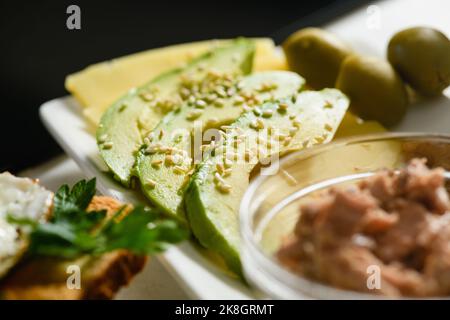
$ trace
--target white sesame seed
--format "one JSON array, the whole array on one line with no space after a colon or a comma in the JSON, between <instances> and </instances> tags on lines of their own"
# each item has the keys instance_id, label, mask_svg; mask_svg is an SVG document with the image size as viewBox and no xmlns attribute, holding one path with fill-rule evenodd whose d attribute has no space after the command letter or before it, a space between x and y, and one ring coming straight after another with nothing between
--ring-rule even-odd
<instances>
[{"instance_id":1,"label":"white sesame seed","mask_svg":"<svg viewBox=\"0 0 450 320\"><path fill-rule=\"evenodd\" d=\"M231 167L233 163L228 157L229 154L227 154L226 158L224 160L224 167L227 168L227 169Z\"/></svg>"},{"instance_id":2,"label":"white sesame seed","mask_svg":"<svg viewBox=\"0 0 450 320\"><path fill-rule=\"evenodd\" d=\"M123 112L127 107L127 104L123 103L122 103L119 108L118 110L119 112Z\"/></svg>"},{"instance_id":3,"label":"white sesame seed","mask_svg":"<svg viewBox=\"0 0 450 320\"><path fill-rule=\"evenodd\" d=\"M262 112L260 108L259 107L255 107L253 110L253 112L256 116L260 116Z\"/></svg>"},{"instance_id":4,"label":"white sesame seed","mask_svg":"<svg viewBox=\"0 0 450 320\"><path fill-rule=\"evenodd\" d=\"M278 106L278 111L284 112L285 111L288 109L288 104L286 103L280 103Z\"/></svg>"},{"instance_id":5,"label":"white sesame seed","mask_svg":"<svg viewBox=\"0 0 450 320\"><path fill-rule=\"evenodd\" d=\"M113 142L105 142L102 147L103 147L103 149L107 150L112 148L113 146Z\"/></svg>"},{"instance_id":6,"label":"white sesame seed","mask_svg":"<svg viewBox=\"0 0 450 320\"><path fill-rule=\"evenodd\" d=\"M197 108L205 108L207 104L206 103L204 100L197 100L195 104Z\"/></svg>"},{"instance_id":7,"label":"white sesame seed","mask_svg":"<svg viewBox=\"0 0 450 320\"><path fill-rule=\"evenodd\" d=\"M289 135L292 136L293 136L297 133L299 129L296 127L293 127L289 128Z\"/></svg>"},{"instance_id":8,"label":"white sesame seed","mask_svg":"<svg viewBox=\"0 0 450 320\"><path fill-rule=\"evenodd\" d=\"M162 165L163 160L159 159L155 159L157 160L153 160L151 163L152 166L155 167L160 167L161 163Z\"/></svg>"},{"instance_id":9,"label":"white sesame seed","mask_svg":"<svg viewBox=\"0 0 450 320\"><path fill-rule=\"evenodd\" d=\"M219 163L217 163L216 166L217 172L220 174L222 174L224 171L225 170L223 164Z\"/></svg>"},{"instance_id":10,"label":"white sesame seed","mask_svg":"<svg viewBox=\"0 0 450 320\"><path fill-rule=\"evenodd\" d=\"M183 167L176 165L175 167L174 165L173 171L174 173L179 175L184 174L185 174L185 171Z\"/></svg>"},{"instance_id":11,"label":"white sesame seed","mask_svg":"<svg viewBox=\"0 0 450 320\"><path fill-rule=\"evenodd\" d=\"M146 184L147 187L152 188L152 189L156 187L157 183L157 182L151 179L147 179L145 184Z\"/></svg>"},{"instance_id":12,"label":"white sesame seed","mask_svg":"<svg viewBox=\"0 0 450 320\"><path fill-rule=\"evenodd\" d=\"M214 175L214 181L217 183L225 183L224 179L222 178L221 173L220 175L217 171Z\"/></svg>"},{"instance_id":13,"label":"white sesame seed","mask_svg":"<svg viewBox=\"0 0 450 320\"><path fill-rule=\"evenodd\" d=\"M268 118L272 116L273 114L273 110L267 109L263 111L262 114L263 117L267 117Z\"/></svg>"},{"instance_id":14,"label":"white sesame seed","mask_svg":"<svg viewBox=\"0 0 450 320\"><path fill-rule=\"evenodd\" d=\"M225 103L223 99L218 99L214 101L214 106L219 108L223 107Z\"/></svg>"},{"instance_id":15,"label":"white sesame seed","mask_svg":"<svg viewBox=\"0 0 450 320\"><path fill-rule=\"evenodd\" d=\"M198 110L193 110L188 113L186 118L189 120L194 120L198 118L202 115L203 111L204 110L196 109Z\"/></svg>"},{"instance_id":16,"label":"white sesame seed","mask_svg":"<svg viewBox=\"0 0 450 320\"><path fill-rule=\"evenodd\" d=\"M259 129L263 129L265 126L264 122L263 120L258 118L259 119L256 119L257 124Z\"/></svg>"},{"instance_id":17,"label":"white sesame seed","mask_svg":"<svg viewBox=\"0 0 450 320\"><path fill-rule=\"evenodd\" d=\"M230 168L225 170L224 170L222 175L225 177L227 177L231 175L232 171L232 169Z\"/></svg>"},{"instance_id":18,"label":"white sesame seed","mask_svg":"<svg viewBox=\"0 0 450 320\"><path fill-rule=\"evenodd\" d=\"M103 134L98 138L98 142L103 143L107 140L109 136L107 135L109 134Z\"/></svg>"},{"instance_id":19,"label":"white sesame seed","mask_svg":"<svg viewBox=\"0 0 450 320\"><path fill-rule=\"evenodd\" d=\"M324 107L325 109L329 109L333 108L333 104L329 101L325 101Z\"/></svg>"},{"instance_id":20,"label":"white sesame seed","mask_svg":"<svg viewBox=\"0 0 450 320\"><path fill-rule=\"evenodd\" d=\"M221 184L217 184L216 186L219 191L223 193L228 193L230 192L232 188L231 185L224 183L219 183Z\"/></svg>"}]
</instances>

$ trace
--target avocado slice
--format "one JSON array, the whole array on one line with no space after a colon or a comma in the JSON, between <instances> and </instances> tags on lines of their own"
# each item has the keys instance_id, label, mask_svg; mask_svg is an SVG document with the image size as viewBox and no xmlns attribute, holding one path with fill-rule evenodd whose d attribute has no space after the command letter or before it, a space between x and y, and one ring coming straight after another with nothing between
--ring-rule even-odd
<instances>
[{"instance_id":1,"label":"avocado slice","mask_svg":"<svg viewBox=\"0 0 450 320\"><path fill-rule=\"evenodd\" d=\"M217 128L231 123L239 117L245 109L250 110L252 105L260 104L265 101L287 97L300 91L304 84L304 80L295 73L283 71L273 71L252 74L241 79L237 77L232 78L228 74L207 76L198 83L190 84L190 87L196 86L201 93L196 100L188 101L182 104L180 108L166 115L150 134L146 141L145 148L139 153L136 168L143 192L151 201L166 213L184 218L184 209L182 202L184 187L189 180L193 168L193 164L200 163L202 154L201 150L202 138L219 133L218 129L205 132L206 129ZM220 140L220 135L215 135L215 141ZM222 88L226 82L226 89Z\"/></svg>"},{"instance_id":2,"label":"avocado slice","mask_svg":"<svg viewBox=\"0 0 450 320\"><path fill-rule=\"evenodd\" d=\"M235 40L229 45L215 49L195 59L183 68L176 69L161 75L139 88L131 90L107 109L102 117L96 133L97 143L102 157L109 168L113 173L115 178L128 187L135 163L136 154L143 142L143 138L154 128L165 115L180 105L185 97L180 94L179 90L182 83L187 78L201 78L213 69L219 72L227 72L235 74L247 74L251 72L255 48L252 41L241 38Z\"/></svg>"},{"instance_id":3,"label":"avocado slice","mask_svg":"<svg viewBox=\"0 0 450 320\"><path fill-rule=\"evenodd\" d=\"M335 89L325 89L319 92L311 91L305 91L290 99L284 99L277 103L271 102L264 104L261 108L261 115L249 111L244 114L232 124L230 129L226 132L223 144L216 147L210 157L204 160L193 175L184 197L187 216L194 234L202 245L222 255L225 261L232 271L241 274L241 266L239 252L239 245L240 241L238 213L241 199L248 186L251 172L259 162L271 155L276 155L330 141L339 125L347 109L349 102L345 95Z\"/></svg>"}]
</instances>

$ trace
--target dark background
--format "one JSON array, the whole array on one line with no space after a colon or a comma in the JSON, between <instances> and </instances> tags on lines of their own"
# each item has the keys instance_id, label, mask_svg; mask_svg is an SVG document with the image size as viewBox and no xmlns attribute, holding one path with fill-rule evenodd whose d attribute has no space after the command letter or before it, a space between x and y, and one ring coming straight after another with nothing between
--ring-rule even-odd
<instances>
[{"instance_id":1,"label":"dark background","mask_svg":"<svg viewBox=\"0 0 450 320\"><path fill-rule=\"evenodd\" d=\"M46 160L62 151L42 126L38 114L38 107L47 100L65 95L64 80L66 75L79 70L93 63L147 49L176 43L215 38L227 38L239 36L273 36L278 43L290 33L303 26L320 24L365 1L342 0L290 1L283 0L265 1L173 1L169 0L147 1L104 0L88 1L35 1L21 2L0 0L0 39L1 43L0 58L0 102L0 171L7 170L14 172ZM66 9L71 3L81 7L81 30L67 30L66 25Z\"/></svg>"}]
</instances>

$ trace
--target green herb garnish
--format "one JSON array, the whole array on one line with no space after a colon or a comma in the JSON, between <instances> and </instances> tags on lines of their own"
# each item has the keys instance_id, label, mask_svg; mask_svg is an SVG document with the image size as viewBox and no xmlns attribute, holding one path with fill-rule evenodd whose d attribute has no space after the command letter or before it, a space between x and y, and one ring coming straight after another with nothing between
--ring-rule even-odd
<instances>
[{"instance_id":1,"label":"green herb garnish","mask_svg":"<svg viewBox=\"0 0 450 320\"><path fill-rule=\"evenodd\" d=\"M30 255L55 256L67 258L73 258L83 254L92 254L96 255L119 249L126 249L134 253L144 255L157 253L163 251L167 246L184 240L187 236L188 231L173 220L162 219L159 213L141 206L137 206L122 219L118 219L122 214L125 206L115 213L112 218L106 219L106 211L86 211L95 193L95 178L89 181L82 180L74 185L71 191L67 185L62 186L55 194L54 199L53 213L49 221L42 223L27 219L18 219L11 216L8 217L9 222L31 228L30 243L28 251Z\"/></svg>"}]
</instances>

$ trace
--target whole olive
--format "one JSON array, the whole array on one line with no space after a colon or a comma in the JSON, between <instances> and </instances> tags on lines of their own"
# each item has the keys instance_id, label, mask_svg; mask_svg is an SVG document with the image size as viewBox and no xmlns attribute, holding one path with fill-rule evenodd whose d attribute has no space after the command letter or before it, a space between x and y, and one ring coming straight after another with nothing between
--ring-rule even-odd
<instances>
[{"instance_id":1,"label":"whole olive","mask_svg":"<svg viewBox=\"0 0 450 320\"><path fill-rule=\"evenodd\" d=\"M309 85L316 89L321 89L327 87L333 87L337 78L340 66L343 60L351 53L351 49L343 42L332 33L316 28L306 28L298 31L289 36L284 42L282 46L290 69L298 73L304 77Z\"/></svg>"},{"instance_id":2,"label":"whole olive","mask_svg":"<svg viewBox=\"0 0 450 320\"><path fill-rule=\"evenodd\" d=\"M450 41L444 34L437 30L425 27L414 27L396 33L391 39L388 46L387 53L388 59L404 80L410 84L416 91L424 95L429 96L439 95L444 89L450 85Z\"/></svg>"},{"instance_id":3,"label":"whole olive","mask_svg":"<svg viewBox=\"0 0 450 320\"><path fill-rule=\"evenodd\" d=\"M352 55L344 60L336 83L336 87L345 93L350 99L350 109L366 120L376 120L386 126L391 126L399 122L406 112L408 104L408 98L405 86L400 77L391 65L387 61L373 57L362 56L358 55Z\"/></svg>"}]
</instances>

